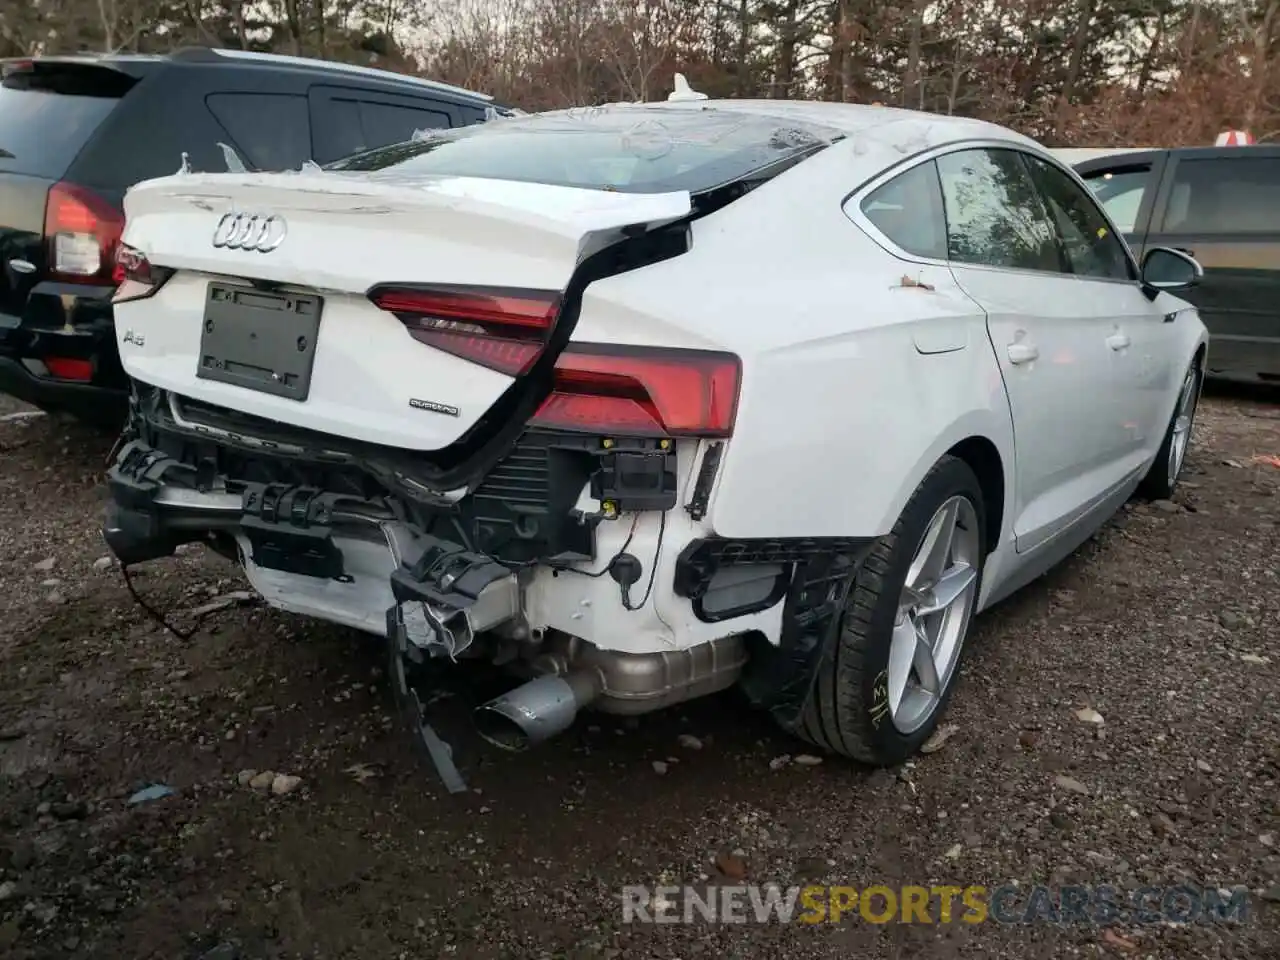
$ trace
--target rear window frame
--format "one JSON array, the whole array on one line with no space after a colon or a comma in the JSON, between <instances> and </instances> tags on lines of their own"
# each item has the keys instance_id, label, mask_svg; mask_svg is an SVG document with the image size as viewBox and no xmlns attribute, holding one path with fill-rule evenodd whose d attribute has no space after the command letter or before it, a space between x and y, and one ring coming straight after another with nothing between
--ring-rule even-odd
<instances>
[{"instance_id":1,"label":"rear window frame","mask_svg":"<svg viewBox=\"0 0 1280 960\"><path fill-rule=\"evenodd\" d=\"M574 108L522 116L502 117L449 130L434 131L418 139L371 149L324 165L324 170L345 174L367 174L376 178L419 177L470 177L638 195L686 191L697 197L739 183L762 182L845 138L841 129L805 121L785 120L762 113L708 108L659 108L636 104L613 104L602 107ZM565 128L564 136L587 136L596 133L604 138L625 136L647 121L666 127L665 121L677 120L677 128L691 124L694 117L711 115L728 127L725 136L754 128L762 136L755 142L683 171L679 176L619 184L600 177L571 179L527 174L529 151L514 149L512 167L499 175L491 171L473 172L445 163L441 168L415 169L407 164L451 142L493 135L500 136L531 127L529 135L555 135L547 126L562 119L580 118L585 126L598 117L635 119L627 130L602 125L598 130ZM807 142L767 157L766 129L774 136L783 131L799 131ZM677 129L666 151L653 159L663 159L680 145L697 141L681 140ZM620 143L616 158L601 150L595 162L630 159ZM733 167L732 157L754 154L758 160ZM393 158L378 166L374 162L385 157ZM641 162L647 158L631 153Z\"/></svg>"}]
</instances>

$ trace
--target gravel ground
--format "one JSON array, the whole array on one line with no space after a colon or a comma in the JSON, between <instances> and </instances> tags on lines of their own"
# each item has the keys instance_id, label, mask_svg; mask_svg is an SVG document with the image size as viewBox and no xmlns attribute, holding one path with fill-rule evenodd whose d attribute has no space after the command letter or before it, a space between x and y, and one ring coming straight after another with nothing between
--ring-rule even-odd
<instances>
[{"instance_id":1,"label":"gravel ground","mask_svg":"<svg viewBox=\"0 0 1280 960\"><path fill-rule=\"evenodd\" d=\"M1055 573L981 618L949 718L956 732L940 749L897 771L873 771L829 759L814 766L781 759L803 749L730 694L647 718L625 730L608 718L586 719L560 739L522 756L497 755L476 743L465 716L490 679L461 676L434 706L472 792L449 796L394 722L376 645L348 632L232 601L245 584L224 560L197 552L153 564L137 580L138 591L184 626L211 599L225 602L186 643L159 629L133 604L99 539L100 474L110 439L45 416L0 421L0 955L17 958L230 958L623 957L1271 957L1280 956L1280 721L1276 714L1280 651L1280 469L1254 458L1280 453L1280 404L1239 395L1205 399L1178 504L1132 505ZM624 884L729 882L722 874L752 882L873 884L1181 884L1250 889L1246 923L1079 925L874 925L855 918L837 925L624 925L618 896ZM244 783L249 771L283 773L280 796ZM133 791L157 783L176 794L130 806ZM1078 719L1084 707L1101 714L1103 724Z\"/></svg>"}]
</instances>

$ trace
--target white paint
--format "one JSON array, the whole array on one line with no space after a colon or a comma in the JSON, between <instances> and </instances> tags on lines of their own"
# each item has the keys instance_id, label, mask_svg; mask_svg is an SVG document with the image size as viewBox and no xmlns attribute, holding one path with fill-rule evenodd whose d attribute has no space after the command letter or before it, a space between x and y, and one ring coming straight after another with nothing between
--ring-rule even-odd
<instances>
[{"instance_id":1,"label":"white paint","mask_svg":"<svg viewBox=\"0 0 1280 960\"><path fill-rule=\"evenodd\" d=\"M326 173L297 172L285 174L185 174L148 181L128 191L125 242L145 252L151 261L180 271L154 297L116 304L116 329L122 363L129 376L195 398L297 426L366 441L423 450L444 448L471 427L511 384L511 378L416 342L397 318L375 307L365 295L369 287L388 282L496 285L562 291L581 258L628 224L668 222L689 213L689 194L637 195L467 178L378 179ZM309 395L305 403L195 376L208 282L228 276L270 280L317 290L325 297ZM268 253L212 247L215 225L230 211L267 211L286 220L288 233L282 245ZM458 407L457 418L410 408L411 397ZM144 346L124 340L126 331L143 338Z\"/></svg>"},{"instance_id":2,"label":"white paint","mask_svg":"<svg viewBox=\"0 0 1280 960\"><path fill-rule=\"evenodd\" d=\"M987 566L983 603L1053 562L1055 547L1101 524L1152 462L1175 404L1182 373L1207 335L1193 308L1166 293L1148 302L1137 285L1059 275L961 267L897 254L857 225L858 189L889 168L905 170L926 151L965 142L1052 155L1031 140L987 123L883 108L776 101L709 101L699 107L758 112L789 122L808 119L844 130L846 138L692 226L692 250L682 256L596 282L585 291L575 340L727 350L741 357L744 375L737 420L705 520L693 522L686 512L698 444L679 443L681 497L659 540L660 516L643 514L628 549L645 567L631 598L638 604L657 556L653 595L638 611L625 611L613 579L533 570L524 598L531 625L565 630L607 649L641 652L685 647L751 628L778 640L782 608L714 625L700 623L671 587L674 558L695 537L876 537L888 532L924 475L954 444L977 437L994 445L1003 463L1006 506ZM305 173L273 175L191 175L145 183L128 194L126 241L182 272L156 298L120 305L117 328L146 331L146 348L120 351L130 375L190 396L319 431L417 449L442 447L466 430L509 384L508 378L420 346L361 295L374 282L407 281L563 288L583 255L626 223L664 223L688 213L687 194L644 196L461 178L412 179ZM298 403L194 378L205 285L214 274L246 275L321 289L327 298L310 400ZM272 603L379 632L375 609L386 601L384 563L356 547L370 574L347 591L249 573ZM289 221L288 242L269 255L213 250L208 241L219 216L231 207L280 214ZM634 518L625 516L598 527L596 569L622 547ZM408 396L423 394L462 408L461 418L433 417L408 410ZM638 110L691 109L666 102Z\"/></svg>"}]
</instances>

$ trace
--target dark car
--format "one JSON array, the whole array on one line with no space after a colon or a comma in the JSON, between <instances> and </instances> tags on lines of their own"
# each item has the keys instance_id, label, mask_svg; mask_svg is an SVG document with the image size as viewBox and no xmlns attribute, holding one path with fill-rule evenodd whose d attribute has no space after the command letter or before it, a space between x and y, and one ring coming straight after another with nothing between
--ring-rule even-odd
<instances>
[{"instance_id":1,"label":"dark car","mask_svg":"<svg viewBox=\"0 0 1280 960\"><path fill-rule=\"evenodd\" d=\"M1208 353L1208 375L1222 379L1280 382L1280 146L1263 145L1242 147L1185 148L1139 152L1092 159L1076 165L1140 258L1148 247L1173 246L1195 256L1206 271L1201 284L1182 295L1197 305L1211 337Z\"/></svg>"},{"instance_id":2,"label":"dark car","mask_svg":"<svg viewBox=\"0 0 1280 960\"><path fill-rule=\"evenodd\" d=\"M127 405L128 383L118 359L110 305L116 249L124 224L122 201L127 188L140 181L177 172L186 163L194 171L227 171L226 144L247 170L295 170L308 161L325 163L368 149L409 140L416 130L461 126L511 112L483 94L381 70L236 50L189 49L163 56L121 55L34 58L0 61L0 392L42 407L108 423L119 422Z\"/></svg>"}]
</instances>

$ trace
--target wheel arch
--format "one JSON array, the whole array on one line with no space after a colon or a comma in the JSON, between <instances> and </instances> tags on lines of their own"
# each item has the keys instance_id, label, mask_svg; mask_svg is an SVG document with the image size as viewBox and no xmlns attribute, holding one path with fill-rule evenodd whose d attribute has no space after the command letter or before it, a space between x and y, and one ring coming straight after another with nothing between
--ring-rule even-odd
<instances>
[{"instance_id":1,"label":"wheel arch","mask_svg":"<svg viewBox=\"0 0 1280 960\"><path fill-rule=\"evenodd\" d=\"M986 516L984 533L986 553L990 554L1004 541L1005 531L1010 526L1015 491L1014 460L1015 455L1012 418L1007 405L967 411L937 433L935 442L920 453L894 501L889 503L880 524L883 532L891 529L912 495L929 471L945 456L952 456L962 460L973 470L983 490L983 505Z\"/></svg>"},{"instance_id":2,"label":"wheel arch","mask_svg":"<svg viewBox=\"0 0 1280 960\"><path fill-rule=\"evenodd\" d=\"M961 460L973 471L978 480L982 492L985 522L984 535L984 551L989 554L1001 541L1001 535L1004 527L1007 498L1007 486L1004 461L996 444L986 436L974 435L960 441L947 450L946 454Z\"/></svg>"}]
</instances>

